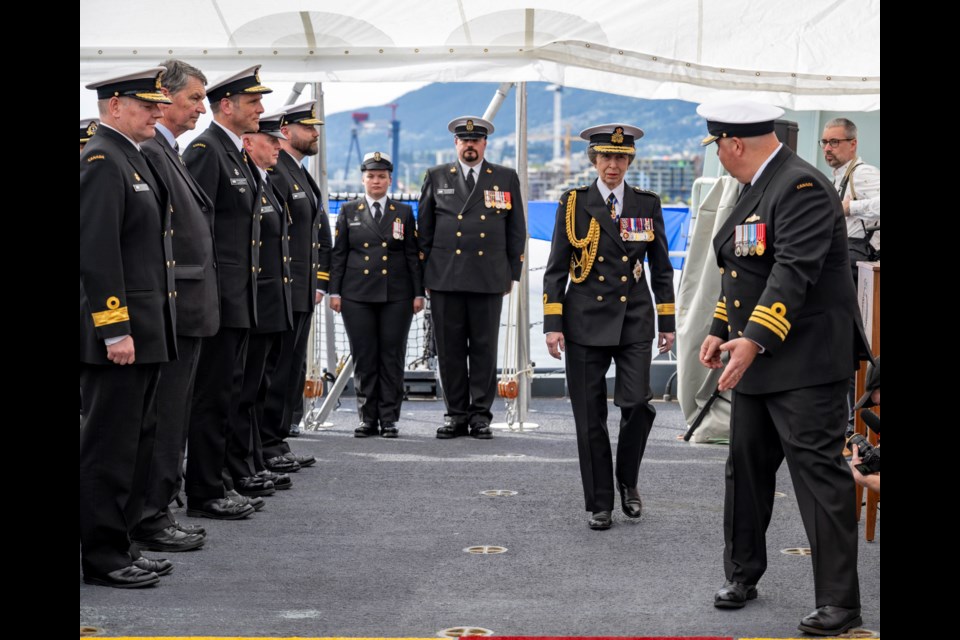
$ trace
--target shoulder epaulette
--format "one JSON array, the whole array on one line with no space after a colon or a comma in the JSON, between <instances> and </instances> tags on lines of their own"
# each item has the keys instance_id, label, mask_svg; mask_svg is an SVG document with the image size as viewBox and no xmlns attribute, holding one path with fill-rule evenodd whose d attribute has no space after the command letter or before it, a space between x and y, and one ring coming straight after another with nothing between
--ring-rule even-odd
<instances>
[{"instance_id":1,"label":"shoulder epaulette","mask_svg":"<svg viewBox=\"0 0 960 640\"><path fill-rule=\"evenodd\" d=\"M98 155L92 155L85 160L89 163L91 163L98 160L105 160L105 155L101 154L96 154Z\"/></svg>"},{"instance_id":2,"label":"shoulder epaulette","mask_svg":"<svg viewBox=\"0 0 960 640\"><path fill-rule=\"evenodd\" d=\"M582 191L586 191L589 189L589 185L582 185L577 187L573 190Z\"/></svg>"},{"instance_id":3,"label":"shoulder epaulette","mask_svg":"<svg viewBox=\"0 0 960 640\"><path fill-rule=\"evenodd\" d=\"M640 187L634 186L633 189L636 193L649 195L654 197L659 198L658 194L652 191L641 189Z\"/></svg>"}]
</instances>

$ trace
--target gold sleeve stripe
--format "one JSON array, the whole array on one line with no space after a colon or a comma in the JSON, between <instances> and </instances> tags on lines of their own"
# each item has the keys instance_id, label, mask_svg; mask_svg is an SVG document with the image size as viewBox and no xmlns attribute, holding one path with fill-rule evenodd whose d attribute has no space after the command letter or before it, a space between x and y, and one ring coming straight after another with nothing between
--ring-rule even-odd
<instances>
[{"instance_id":1,"label":"gold sleeve stripe","mask_svg":"<svg viewBox=\"0 0 960 640\"><path fill-rule=\"evenodd\" d=\"M719 310L715 312L714 317L723 321L726 322L728 321L728 317L726 313L722 311Z\"/></svg>"},{"instance_id":2,"label":"gold sleeve stripe","mask_svg":"<svg viewBox=\"0 0 960 640\"><path fill-rule=\"evenodd\" d=\"M726 303L722 300L717 302L717 308L720 309L725 309L726 307Z\"/></svg>"},{"instance_id":3,"label":"gold sleeve stripe","mask_svg":"<svg viewBox=\"0 0 960 640\"><path fill-rule=\"evenodd\" d=\"M784 326L784 327L788 332L791 327L791 323L785 319L785 314L786 310L781 303L775 303L773 307L769 307L758 305L754 308L756 312L758 310L768 314L774 318L778 319ZM780 308L780 312L776 309Z\"/></svg>"},{"instance_id":4,"label":"gold sleeve stripe","mask_svg":"<svg viewBox=\"0 0 960 640\"><path fill-rule=\"evenodd\" d=\"M755 316L751 316L749 320L758 324L765 327L778 336L779 336L782 341L786 339L786 333L779 328L775 325L771 323L760 317Z\"/></svg>"},{"instance_id":5,"label":"gold sleeve stripe","mask_svg":"<svg viewBox=\"0 0 960 640\"><path fill-rule=\"evenodd\" d=\"M100 312L91 313L95 327L99 327L117 323L129 321L128 307L119 307L121 308L105 310Z\"/></svg>"},{"instance_id":6,"label":"gold sleeve stripe","mask_svg":"<svg viewBox=\"0 0 960 640\"><path fill-rule=\"evenodd\" d=\"M324 272L318 271L317 274L317 279L320 280L324 280L329 281L329 274L328 272Z\"/></svg>"},{"instance_id":7,"label":"gold sleeve stripe","mask_svg":"<svg viewBox=\"0 0 960 640\"><path fill-rule=\"evenodd\" d=\"M656 310L658 315L675 315L675 303L664 303L656 305Z\"/></svg>"},{"instance_id":8,"label":"gold sleeve stripe","mask_svg":"<svg viewBox=\"0 0 960 640\"><path fill-rule=\"evenodd\" d=\"M781 317L770 313L758 307L754 309L751 315L751 318L756 317L762 318L778 326L784 333L788 333L790 329L790 324Z\"/></svg>"},{"instance_id":9,"label":"gold sleeve stripe","mask_svg":"<svg viewBox=\"0 0 960 640\"><path fill-rule=\"evenodd\" d=\"M544 315L562 315L562 303L544 303Z\"/></svg>"}]
</instances>

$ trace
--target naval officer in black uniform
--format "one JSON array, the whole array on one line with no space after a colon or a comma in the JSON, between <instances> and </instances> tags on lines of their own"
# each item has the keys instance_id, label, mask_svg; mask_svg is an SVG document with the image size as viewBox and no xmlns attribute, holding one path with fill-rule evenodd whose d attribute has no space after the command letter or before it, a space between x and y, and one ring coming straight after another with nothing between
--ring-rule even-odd
<instances>
[{"instance_id":1,"label":"naval officer in black uniform","mask_svg":"<svg viewBox=\"0 0 960 640\"><path fill-rule=\"evenodd\" d=\"M167 185L173 210L172 231L177 299L177 360L162 365L158 391L158 428L148 490L141 519L131 534L140 548L167 551L186 551L203 545L203 528L178 522L168 507L178 496L181 489L183 464L195 376L202 340L215 334L219 327L219 295L213 243L213 203L186 168L179 154L178 136L194 129L200 116L205 113L206 78L200 70L180 60L169 60L161 64L166 70L161 90L173 103L161 106L162 117L157 121L155 137L143 143L142 148Z\"/></svg>"},{"instance_id":2,"label":"naval officer in black uniform","mask_svg":"<svg viewBox=\"0 0 960 640\"><path fill-rule=\"evenodd\" d=\"M189 515L219 519L238 519L253 513L253 507L226 500L223 476L230 419L238 404L249 332L257 323L257 270L259 266L259 203L256 178L242 147L241 135L257 131L259 117L263 112L262 95L272 91L260 83L258 64L208 86L207 94L214 120L206 131L196 138L184 154L184 161L201 188L213 201L215 209L214 235L219 274L221 325L218 332L205 340L198 364L189 431L186 482ZM257 491L255 480L247 488Z\"/></svg>"},{"instance_id":3,"label":"naval officer in black uniform","mask_svg":"<svg viewBox=\"0 0 960 640\"><path fill-rule=\"evenodd\" d=\"M85 583L124 588L145 587L158 582L158 572L169 573L173 565L140 558L127 533L140 520L157 424L156 394L161 364L176 358L173 255L170 234L171 207L166 187L139 147L155 135L155 124L160 115L158 104L171 101L159 91L163 67L156 68L86 85L97 92L101 125L80 156L79 262L80 266L80 383L85 409L80 435L79 478L81 559Z\"/></svg>"},{"instance_id":4,"label":"naval officer in black uniform","mask_svg":"<svg viewBox=\"0 0 960 640\"><path fill-rule=\"evenodd\" d=\"M361 423L355 430L355 437L367 437L379 434L386 438L398 437L397 423L403 398L404 361L408 333L413 315L424 309L424 300L416 229L411 207L388 197L393 167L390 157L380 151L366 154L361 166L365 197L342 205L336 224L336 240L332 256L330 278L330 307L343 315L359 382L358 396L362 396Z\"/></svg>"},{"instance_id":5,"label":"naval officer in black uniform","mask_svg":"<svg viewBox=\"0 0 960 640\"><path fill-rule=\"evenodd\" d=\"M754 102L701 105L697 112L706 119L709 133L703 144L715 143L720 162L743 186L735 209L713 239L722 282L711 331L701 346L700 360L709 368L722 368L720 354L729 353L729 360L718 384L721 391L733 388L730 451L726 469L725 540L724 565L727 581L715 597L715 607L740 608L757 596L757 584L767 567L765 533L771 518L777 469L787 459L804 526L812 549L817 610L801 620L800 631L834 636L862 623L857 570L857 528L854 509L854 482L842 455L847 414L846 390L859 353L866 353L861 321L849 272L845 219L837 192L823 174L779 142L774 132L774 120L782 115L782 109Z\"/></svg>"},{"instance_id":6,"label":"naval officer in black uniform","mask_svg":"<svg viewBox=\"0 0 960 640\"><path fill-rule=\"evenodd\" d=\"M575 420L586 510L592 513L588 523L593 530L611 527L615 476L623 512L630 518L640 518L643 506L637 487L640 464L655 415L649 379L656 316L659 333L657 339L660 353L670 350L675 337L673 277L659 195L629 185L623 180L635 154L635 142L644 132L627 124L609 124L588 128L579 135L589 142L588 155L599 176L591 185L568 191L560 201L544 282L544 330L549 353L559 360L561 351L566 351L566 375ZM616 366L614 401L621 411L615 474L607 426L606 374L612 359Z\"/></svg>"},{"instance_id":7,"label":"naval officer in black uniform","mask_svg":"<svg viewBox=\"0 0 960 640\"><path fill-rule=\"evenodd\" d=\"M304 159L318 155L318 127L324 123L316 117L316 101L312 100L286 108L280 128L286 139L280 139L281 151L278 161L270 175L280 196L285 200L290 214L288 234L290 255L290 271L293 317L293 328L283 333L269 355L266 389L260 389L265 396L259 427L265 466L272 471L283 472L293 471L316 463L313 456L293 453L286 441L295 422L295 416L302 407L307 347L314 307L321 301L327 289L332 236L320 189L302 163Z\"/></svg>"},{"instance_id":8,"label":"naval officer in black uniform","mask_svg":"<svg viewBox=\"0 0 960 640\"><path fill-rule=\"evenodd\" d=\"M491 408L496 392L497 345L503 297L521 277L526 226L518 176L514 170L490 163L484 159L488 136L494 132L493 124L479 117L463 116L450 121L448 128L455 138L458 161L430 168L426 173L419 202L418 225L420 243L423 254L424 285L430 295L441 379L446 407L445 424L437 430L437 438L452 438L466 434L483 439L491 438Z\"/></svg>"},{"instance_id":9,"label":"naval officer in black uniform","mask_svg":"<svg viewBox=\"0 0 960 640\"><path fill-rule=\"evenodd\" d=\"M264 116L260 119L258 133L246 133L242 137L245 152L253 168L257 187L257 210L260 229L259 242L259 265L257 271L257 326L251 329L243 373L243 380L235 415L231 419L233 428L228 439L226 467L236 490L243 495L271 495L275 488L286 489L293 485L286 473L274 473L264 468L258 423L262 413L262 397L260 393L266 374L268 355L283 333L292 329L292 310L288 232L290 214L286 203L276 189L270 170L276 165L280 150L282 112ZM274 487L262 486L255 479L264 479Z\"/></svg>"}]
</instances>

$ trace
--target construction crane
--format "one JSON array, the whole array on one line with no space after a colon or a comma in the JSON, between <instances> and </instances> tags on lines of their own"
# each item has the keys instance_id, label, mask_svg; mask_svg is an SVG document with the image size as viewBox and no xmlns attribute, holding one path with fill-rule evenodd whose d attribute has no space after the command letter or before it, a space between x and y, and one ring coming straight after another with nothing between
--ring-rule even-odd
<instances>
[{"instance_id":1,"label":"construction crane","mask_svg":"<svg viewBox=\"0 0 960 640\"><path fill-rule=\"evenodd\" d=\"M346 160L344 176L345 180L350 174L350 165L353 149L356 148L357 158L357 166L363 163L363 155L361 150L358 136L358 132L361 125L369 120L369 113L365 112L353 112L352 117L354 125L351 131L351 137Z\"/></svg>"}]
</instances>

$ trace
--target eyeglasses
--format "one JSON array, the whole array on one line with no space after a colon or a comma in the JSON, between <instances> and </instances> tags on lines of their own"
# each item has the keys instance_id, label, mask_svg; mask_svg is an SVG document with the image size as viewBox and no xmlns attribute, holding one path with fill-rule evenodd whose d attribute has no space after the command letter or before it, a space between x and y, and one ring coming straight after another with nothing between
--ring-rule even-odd
<instances>
[{"instance_id":1,"label":"eyeglasses","mask_svg":"<svg viewBox=\"0 0 960 640\"><path fill-rule=\"evenodd\" d=\"M827 148L828 145L831 148L837 148L841 142L846 141L851 141L856 139L854 138L843 138L841 139L833 138L828 140L826 139L819 139L819 146L823 149Z\"/></svg>"}]
</instances>

